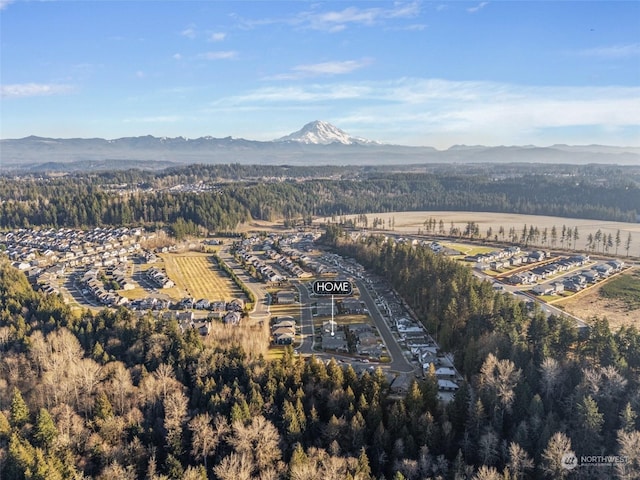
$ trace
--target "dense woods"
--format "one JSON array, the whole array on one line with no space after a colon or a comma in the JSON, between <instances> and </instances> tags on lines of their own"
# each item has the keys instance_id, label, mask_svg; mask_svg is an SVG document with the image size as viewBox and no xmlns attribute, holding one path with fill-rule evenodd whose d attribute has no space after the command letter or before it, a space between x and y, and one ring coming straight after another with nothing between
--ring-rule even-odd
<instances>
[{"instance_id":1,"label":"dense woods","mask_svg":"<svg viewBox=\"0 0 640 480\"><path fill-rule=\"evenodd\" d=\"M627 174L613 170L606 176L598 169L573 171L557 176L541 174L533 167L504 167L486 171L476 167L469 173L459 173L457 168L433 167L434 172L412 171L409 167L402 173L359 167L277 167L227 165L223 166L193 166L156 173L138 170L46 177L0 177L0 228L15 228L31 226L56 227L90 227L98 225L169 225L177 232L228 231L251 219L309 221L312 216L329 216L358 213L431 210L460 210L521 213L636 222L640 213L640 176L631 169Z\"/></svg>"},{"instance_id":2,"label":"dense woods","mask_svg":"<svg viewBox=\"0 0 640 480\"><path fill-rule=\"evenodd\" d=\"M355 243L346 240L338 227L329 227L326 242L387 277L445 348L450 349L466 380L449 405L439 404L434 374L412 384L405 398L392 395L382 369L366 371L359 377L352 367L313 359L305 361L289 352L281 360L267 361L242 343L203 339L193 332L181 333L176 322L135 315L124 309L74 315L59 297L34 292L23 275L4 261L0 265L0 474L2 478L31 479L81 478L292 479L403 479L454 479L559 478L570 473L561 466L562 455L573 450L577 455L624 454L631 462L612 467L579 468L581 478L601 478L605 468L608 477L637 478L640 455L639 408L640 334L632 327L612 334L605 320L594 320L592 329L582 337L568 320L545 316L477 281L464 268L425 249L383 242L378 237Z\"/></svg>"}]
</instances>

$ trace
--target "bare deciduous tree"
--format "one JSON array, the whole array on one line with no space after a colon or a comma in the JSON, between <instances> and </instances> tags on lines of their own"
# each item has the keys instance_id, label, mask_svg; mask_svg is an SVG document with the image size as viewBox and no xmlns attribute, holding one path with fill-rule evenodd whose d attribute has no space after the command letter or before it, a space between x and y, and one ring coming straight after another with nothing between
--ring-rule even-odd
<instances>
[{"instance_id":1,"label":"bare deciduous tree","mask_svg":"<svg viewBox=\"0 0 640 480\"><path fill-rule=\"evenodd\" d=\"M533 462L526 451L518 444L514 442L511 442L508 449L509 457L508 467L510 472L514 479L519 480L524 478L525 472L533 468Z\"/></svg>"},{"instance_id":2,"label":"bare deciduous tree","mask_svg":"<svg viewBox=\"0 0 640 480\"><path fill-rule=\"evenodd\" d=\"M563 432L556 432L550 439L542 455L543 461L543 468L550 478L555 479L560 479L565 477L570 471L563 462L569 455L575 455L571 448L571 441Z\"/></svg>"},{"instance_id":3,"label":"bare deciduous tree","mask_svg":"<svg viewBox=\"0 0 640 480\"><path fill-rule=\"evenodd\" d=\"M219 442L219 437L215 435L215 433L211 423L211 416L207 413L196 415L189 423L189 428L192 433L192 453L196 459L202 459L204 462L205 470L207 467L207 459L215 450Z\"/></svg>"},{"instance_id":4,"label":"bare deciduous tree","mask_svg":"<svg viewBox=\"0 0 640 480\"><path fill-rule=\"evenodd\" d=\"M253 477L253 462L249 455L245 454L232 453L221 460L222 461L213 468L214 472L220 480L251 480Z\"/></svg>"},{"instance_id":5,"label":"bare deciduous tree","mask_svg":"<svg viewBox=\"0 0 640 480\"><path fill-rule=\"evenodd\" d=\"M634 430L636 431L626 432L620 429L617 436L619 447L619 455L625 457L626 461L616 464L616 469L620 479L625 480L636 480L640 479L640 431Z\"/></svg>"}]
</instances>

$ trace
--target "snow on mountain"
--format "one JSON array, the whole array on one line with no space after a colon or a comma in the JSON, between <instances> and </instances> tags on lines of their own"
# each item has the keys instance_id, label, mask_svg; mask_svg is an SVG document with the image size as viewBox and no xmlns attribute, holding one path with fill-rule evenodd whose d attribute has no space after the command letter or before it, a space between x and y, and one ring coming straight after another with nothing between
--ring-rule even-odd
<instances>
[{"instance_id":1,"label":"snow on mountain","mask_svg":"<svg viewBox=\"0 0 640 480\"><path fill-rule=\"evenodd\" d=\"M378 142L372 141L362 138L351 136L342 130L327 122L317 120L304 125L300 130L275 140L275 142L292 142L306 144L316 144L327 145L337 143L346 145L361 144L379 144Z\"/></svg>"}]
</instances>

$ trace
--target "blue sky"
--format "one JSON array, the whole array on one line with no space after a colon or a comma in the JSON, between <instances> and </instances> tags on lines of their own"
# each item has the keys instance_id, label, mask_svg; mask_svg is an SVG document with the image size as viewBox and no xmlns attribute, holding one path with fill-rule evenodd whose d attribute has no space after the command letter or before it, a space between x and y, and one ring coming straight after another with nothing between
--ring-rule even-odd
<instances>
[{"instance_id":1,"label":"blue sky","mask_svg":"<svg viewBox=\"0 0 640 480\"><path fill-rule=\"evenodd\" d=\"M640 1L608 1L390 2L218 1L46 1L0 0L0 81L2 85L0 138L18 138L27 136L116 138L136 135L240 137L266 141L288 134L315 119L328 121L351 134L388 143L445 147L455 144L518 145L585 144L640 145Z\"/></svg>"}]
</instances>

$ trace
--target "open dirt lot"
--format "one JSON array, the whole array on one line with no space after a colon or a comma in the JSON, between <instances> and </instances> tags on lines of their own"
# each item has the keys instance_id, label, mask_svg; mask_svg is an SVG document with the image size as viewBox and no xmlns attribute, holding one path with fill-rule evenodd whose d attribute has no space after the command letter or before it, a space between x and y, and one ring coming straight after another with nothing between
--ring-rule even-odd
<instances>
[{"instance_id":1,"label":"open dirt lot","mask_svg":"<svg viewBox=\"0 0 640 480\"><path fill-rule=\"evenodd\" d=\"M218 269L211 255L192 252L185 254L162 254L161 257L164 262L168 277L176 283L176 289L196 299L205 298L211 300L220 300L229 301L235 298L241 298L246 300L244 295L227 275Z\"/></svg>"},{"instance_id":2,"label":"open dirt lot","mask_svg":"<svg viewBox=\"0 0 640 480\"><path fill-rule=\"evenodd\" d=\"M623 326L627 326L634 325L640 329L640 309L636 309L630 310L624 300L604 298L599 294L602 284L596 288L574 295L566 300L555 302L554 306L562 308L567 312L587 321L596 316L600 318L606 317L613 332Z\"/></svg>"},{"instance_id":3,"label":"open dirt lot","mask_svg":"<svg viewBox=\"0 0 640 480\"><path fill-rule=\"evenodd\" d=\"M563 225L569 228L578 227L579 238L576 244L576 249L586 249L586 241L589 233L595 234L598 229L604 234L611 234L614 238L618 229L621 233L621 245L618 250L618 254L622 256L627 255L624 247L628 234L632 235L631 247L629 251L630 256L640 257L640 223L630 223L531 215L504 213L478 212L432 211L415 212L375 213L367 214L369 226L373 224L373 218L383 219L387 228L392 218L395 224L394 231L398 233L409 233L416 234L419 228L424 231L424 222L430 218L435 218L437 222L443 219L447 233L452 221L459 228L463 229L467 222L472 221L478 223L483 237L490 226L496 234L501 225L507 233L512 226L520 233L524 225L537 227L541 231L547 227L550 235L551 228L555 225L559 236ZM323 218L315 221L323 224L331 219ZM615 246L609 251L609 255L615 254ZM357 218L356 214L345 218ZM559 240L557 246L560 246Z\"/></svg>"}]
</instances>

